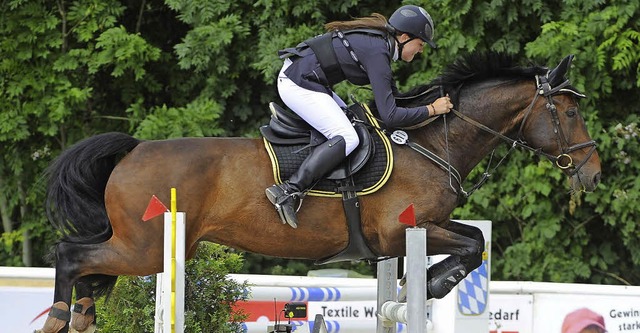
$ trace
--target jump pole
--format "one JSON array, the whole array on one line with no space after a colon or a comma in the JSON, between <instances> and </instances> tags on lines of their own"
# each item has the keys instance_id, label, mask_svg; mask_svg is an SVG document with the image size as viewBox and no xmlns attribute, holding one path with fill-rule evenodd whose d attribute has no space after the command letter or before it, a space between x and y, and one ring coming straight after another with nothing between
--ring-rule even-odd
<instances>
[{"instance_id":1,"label":"jump pole","mask_svg":"<svg viewBox=\"0 0 640 333\"><path fill-rule=\"evenodd\" d=\"M378 314L378 320L376 333L397 333L397 323L407 323L407 333L427 333L426 308L427 295L426 290L427 277L426 268L426 251L427 245L425 228L406 228L406 245L407 271L406 275L407 295L407 303L397 303L397 258L382 261L378 263L378 298L377 302Z\"/></svg>"},{"instance_id":2,"label":"jump pole","mask_svg":"<svg viewBox=\"0 0 640 333\"><path fill-rule=\"evenodd\" d=\"M157 274L156 293L156 302L155 333L184 333L184 303L185 265L185 212L177 212L176 188L171 188L171 207L170 212L164 214L164 255L163 262L164 272Z\"/></svg>"}]
</instances>

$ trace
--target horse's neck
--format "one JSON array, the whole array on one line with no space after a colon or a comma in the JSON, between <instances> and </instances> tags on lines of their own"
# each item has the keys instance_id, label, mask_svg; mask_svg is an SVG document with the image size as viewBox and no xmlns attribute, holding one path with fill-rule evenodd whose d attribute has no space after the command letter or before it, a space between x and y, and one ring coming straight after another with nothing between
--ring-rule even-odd
<instances>
[{"instance_id":1,"label":"horse's neck","mask_svg":"<svg viewBox=\"0 0 640 333\"><path fill-rule=\"evenodd\" d=\"M462 91L460 98L459 111L482 124L502 134L515 139L524 115L534 93L534 87L529 84L518 84L511 86L506 85L486 87L479 85ZM437 143L433 146L436 153L449 161L460 173L463 178L494 149L503 142L500 138L481 129L452 114L446 116L447 128L445 132L444 120L439 122L439 128L431 131L427 125L425 141L433 140Z\"/></svg>"}]
</instances>

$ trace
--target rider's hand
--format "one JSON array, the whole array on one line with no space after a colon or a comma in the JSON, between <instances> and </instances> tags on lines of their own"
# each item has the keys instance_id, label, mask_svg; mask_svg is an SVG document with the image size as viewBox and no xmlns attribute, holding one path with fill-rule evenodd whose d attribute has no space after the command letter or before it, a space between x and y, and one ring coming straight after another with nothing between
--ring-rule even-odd
<instances>
[{"instance_id":1,"label":"rider's hand","mask_svg":"<svg viewBox=\"0 0 640 333\"><path fill-rule=\"evenodd\" d=\"M447 113L453 108L453 105L448 95L447 96L441 97L437 99L431 104L427 105L428 113L429 111L429 116L434 116L442 114Z\"/></svg>"}]
</instances>

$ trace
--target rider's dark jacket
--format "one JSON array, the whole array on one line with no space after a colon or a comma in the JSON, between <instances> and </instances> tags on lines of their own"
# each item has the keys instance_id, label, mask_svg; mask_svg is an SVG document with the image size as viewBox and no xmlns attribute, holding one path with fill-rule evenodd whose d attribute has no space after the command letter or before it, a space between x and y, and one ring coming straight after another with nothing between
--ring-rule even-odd
<instances>
[{"instance_id":1,"label":"rider's dark jacket","mask_svg":"<svg viewBox=\"0 0 640 333\"><path fill-rule=\"evenodd\" d=\"M397 91L391 68L392 54L395 44L390 36L385 37L372 34L354 32L347 35L348 40L366 72L359 67L339 38L333 37L332 42L337 60L346 79L354 85L364 85L371 84L376 106L381 119L387 127L394 128L409 127L425 121L428 117L428 112L426 106L410 108L397 107L393 93ZM285 70L285 75L299 86L310 90L331 94L331 87L340 82L329 82L317 58L312 50L303 43L294 48L290 48L280 51L281 57L288 57L294 62Z\"/></svg>"}]
</instances>

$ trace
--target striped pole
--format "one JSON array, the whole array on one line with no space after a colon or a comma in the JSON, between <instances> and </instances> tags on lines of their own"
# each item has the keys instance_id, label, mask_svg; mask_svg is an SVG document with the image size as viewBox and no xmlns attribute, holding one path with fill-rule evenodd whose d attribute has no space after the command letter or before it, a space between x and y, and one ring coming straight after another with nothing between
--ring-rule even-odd
<instances>
[{"instance_id":1,"label":"striped pole","mask_svg":"<svg viewBox=\"0 0 640 333\"><path fill-rule=\"evenodd\" d=\"M176 189L171 187L171 307L170 311L171 315L171 333L176 333L176 234L177 214L177 210Z\"/></svg>"},{"instance_id":2,"label":"striped pole","mask_svg":"<svg viewBox=\"0 0 640 333\"><path fill-rule=\"evenodd\" d=\"M164 231L163 272L157 275L156 300L155 333L184 333L184 313L185 253L185 226L186 214L183 212L177 212L176 188L171 188L171 200L170 211L164 213Z\"/></svg>"}]
</instances>

